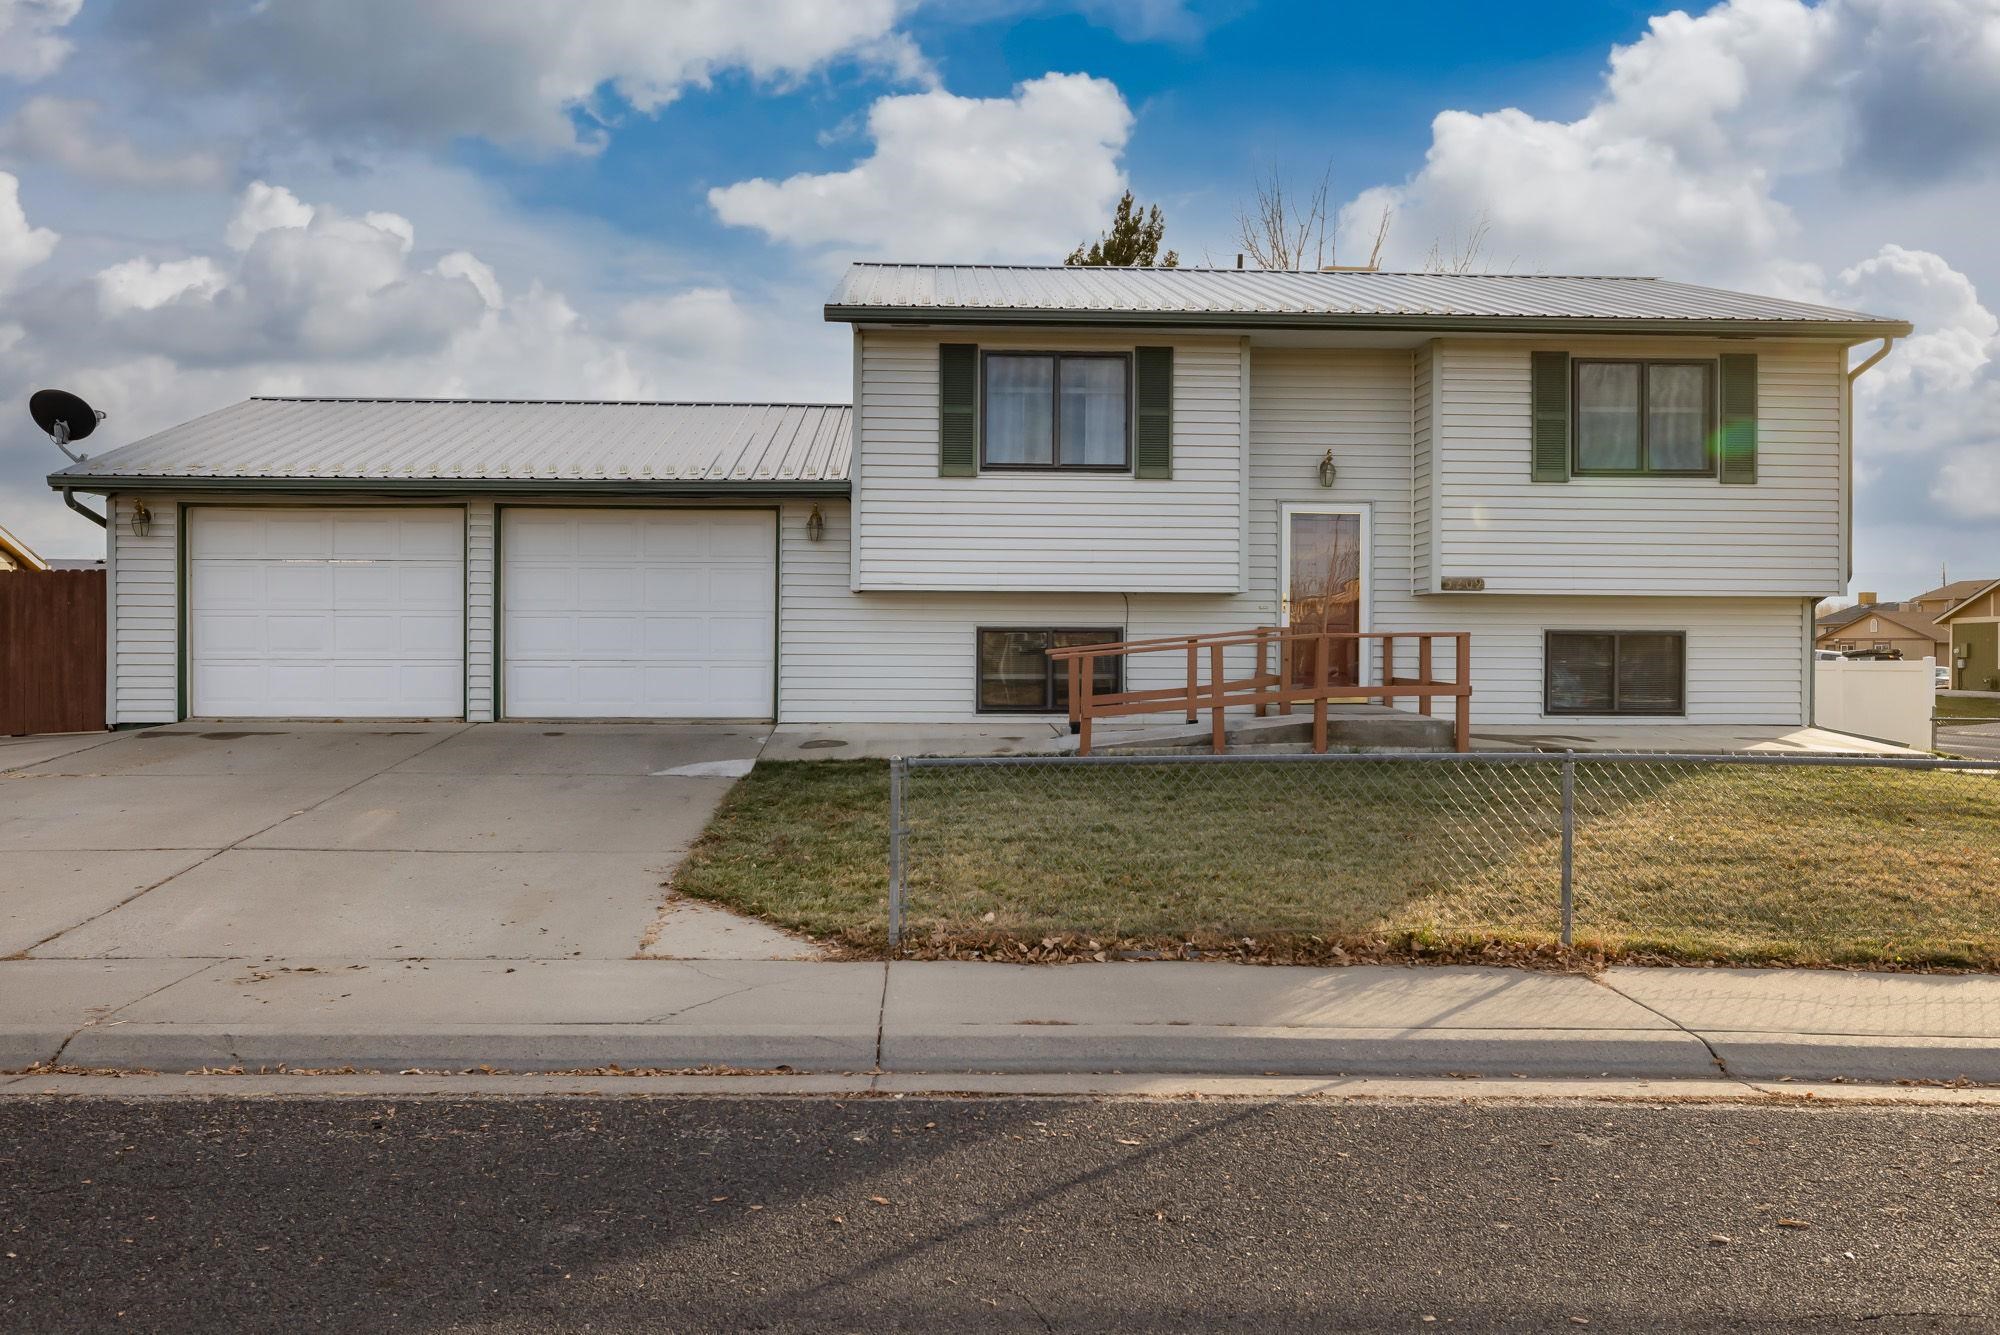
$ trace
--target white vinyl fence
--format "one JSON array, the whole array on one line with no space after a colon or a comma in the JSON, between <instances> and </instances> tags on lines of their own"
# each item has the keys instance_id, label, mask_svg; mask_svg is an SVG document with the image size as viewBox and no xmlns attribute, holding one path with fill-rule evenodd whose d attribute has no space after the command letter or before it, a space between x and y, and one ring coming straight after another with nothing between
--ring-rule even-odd
<instances>
[{"instance_id":1,"label":"white vinyl fence","mask_svg":"<svg viewBox=\"0 0 2000 1335\"><path fill-rule=\"evenodd\" d=\"M1823 660L1815 662L1814 724L1823 728L1923 749L1931 747L1931 721L1935 699L1934 660L1927 658L1915 661Z\"/></svg>"}]
</instances>

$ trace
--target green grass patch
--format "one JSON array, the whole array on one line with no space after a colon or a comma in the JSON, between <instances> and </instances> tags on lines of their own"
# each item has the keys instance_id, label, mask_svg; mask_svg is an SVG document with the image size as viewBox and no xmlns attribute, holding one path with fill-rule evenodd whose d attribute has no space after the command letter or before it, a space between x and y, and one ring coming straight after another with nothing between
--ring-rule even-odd
<instances>
[{"instance_id":1,"label":"green grass patch","mask_svg":"<svg viewBox=\"0 0 2000 1335\"><path fill-rule=\"evenodd\" d=\"M961 767L913 769L909 775L906 944L921 954L1075 941L1176 951L1189 943L1279 957L1545 949L1560 936L1559 767L1383 761L1313 764ZM1990 773L1583 763L1576 777L1575 932L1579 947L1617 957L1992 968L2000 965L2000 777ZM675 880L677 888L870 953L885 947L888 777L882 761L763 763L727 799Z\"/></svg>"},{"instance_id":2,"label":"green grass patch","mask_svg":"<svg viewBox=\"0 0 2000 1335\"><path fill-rule=\"evenodd\" d=\"M2000 698L1939 695L1936 699L1934 713L1940 719L1962 719L1987 720L2000 719Z\"/></svg>"}]
</instances>

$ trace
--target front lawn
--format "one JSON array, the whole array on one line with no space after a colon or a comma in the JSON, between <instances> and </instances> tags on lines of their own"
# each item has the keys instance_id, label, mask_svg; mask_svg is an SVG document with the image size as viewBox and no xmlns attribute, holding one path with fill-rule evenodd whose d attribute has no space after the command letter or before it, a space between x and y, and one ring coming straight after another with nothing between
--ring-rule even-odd
<instances>
[{"instance_id":1,"label":"front lawn","mask_svg":"<svg viewBox=\"0 0 2000 1335\"><path fill-rule=\"evenodd\" d=\"M909 775L906 954L1018 957L1123 951L1226 953L1292 960L1383 957L1482 958L1550 951L1559 934L1559 769L1554 765L1368 763L914 768ZM1874 770L1578 764L1574 932L1580 952L1621 958L2000 967L2000 774ZM676 878L675 887L875 955L886 950L887 766L880 761L762 763L729 796Z\"/></svg>"},{"instance_id":2,"label":"front lawn","mask_svg":"<svg viewBox=\"0 0 2000 1335\"><path fill-rule=\"evenodd\" d=\"M1983 720L2000 719L2000 697L1958 696L1938 695L1936 699L1934 713L1940 719L1976 719Z\"/></svg>"}]
</instances>

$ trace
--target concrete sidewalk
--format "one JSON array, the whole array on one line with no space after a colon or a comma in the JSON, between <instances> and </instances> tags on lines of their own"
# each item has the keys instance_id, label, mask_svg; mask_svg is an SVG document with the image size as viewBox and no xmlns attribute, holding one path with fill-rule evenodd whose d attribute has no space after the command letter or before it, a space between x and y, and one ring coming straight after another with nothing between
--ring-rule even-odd
<instances>
[{"instance_id":1,"label":"concrete sidewalk","mask_svg":"<svg viewBox=\"0 0 2000 1335\"><path fill-rule=\"evenodd\" d=\"M1771 970L1615 969L1598 978L1472 967L1315 969L1172 963L1029 967L977 963L601 960L39 959L0 961L0 1070L42 1065L183 1072L208 1067L562 1071L604 1067L793 1069L801 1072L1084 1073L1619 1078L2000 1082L2000 978Z\"/></svg>"}]
</instances>

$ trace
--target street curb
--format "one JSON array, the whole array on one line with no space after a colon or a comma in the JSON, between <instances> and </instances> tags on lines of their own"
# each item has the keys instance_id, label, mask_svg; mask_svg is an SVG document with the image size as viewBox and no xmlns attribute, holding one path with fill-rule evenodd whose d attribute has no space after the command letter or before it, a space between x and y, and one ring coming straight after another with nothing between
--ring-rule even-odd
<instances>
[{"instance_id":1,"label":"street curb","mask_svg":"<svg viewBox=\"0 0 2000 1335\"><path fill-rule=\"evenodd\" d=\"M400 1032L315 1034L190 1025L133 1025L85 1028L62 1053L62 1065L82 1068L181 1071L228 1067L326 1069L349 1067L378 1070L491 1068L526 1071L558 1071L609 1067L679 1069L707 1066L766 1070L782 1067L804 1072L868 1070L874 1063L873 1043L807 1034L769 1032L722 1035L658 1025L537 1025L475 1030L415 1027Z\"/></svg>"},{"instance_id":2,"label":"street curb","mask_svg":"<svg viewBox=\"0 0 2000 1335\"><path fill-rule=\"evenodd\" d=\"M891 1072L1099 1073L1129 1070L1184 1075L1256 1076L1267 1074L1310 1076L1371 1075L1585 1078L1597 1077L1714 1078L1719 1072L1706 1047L1696 1037L1674 1030L1511 1030L1303 1029L1138 1025L1029 1027L1008 1025L911 1034L884 1032L881 1069Z\"/></svg>"},{"instance_id":3,"label":"street curb","mask_svg":"<svg viewBox=\"0 0 2000 1335\"><path fill-rule=\"evenodd\" d=\"M46 1061L60 1048L63 1068L178 1073L209 1069L505 1070L525 1073L609 1068L671 1070L706 1068L827 1074L1054 1076L1145 1074L1180 1077L1343 1077L1712 1080L1724 1075L1746 1081L1961 1082L2000 1085L2000 1040L1744 1033L1703 1036L1683 1031L1553 1031L1284 1030L1181 1026L996 1026L948 1032L885 1033L879 1066L871 1047L846 1039L794 1033L711 1034L653 1025L502 1026L478 1031L415 1028L391 1033L256 1032L191 1025L111 1025L82 1029L64 1046L62 1032L0 1032L0 1070L21 1071Z\"/></svg>"},{"instance_id":4,"label":"street curb","mask_svg":"<svg viewBox=\"0 0 2000 1335\"><path fill-rule=\"evenodd\" d=\"M1885 1036L1744 1033L1717 1033L1704 1036L1730 1074L1746 1080L1786 1080L1888 1082L1900 1080L1969 1081L1980 1084L2000 1083L2000 1041L1958 1037Z\"/></svg>"}]
</instances>

